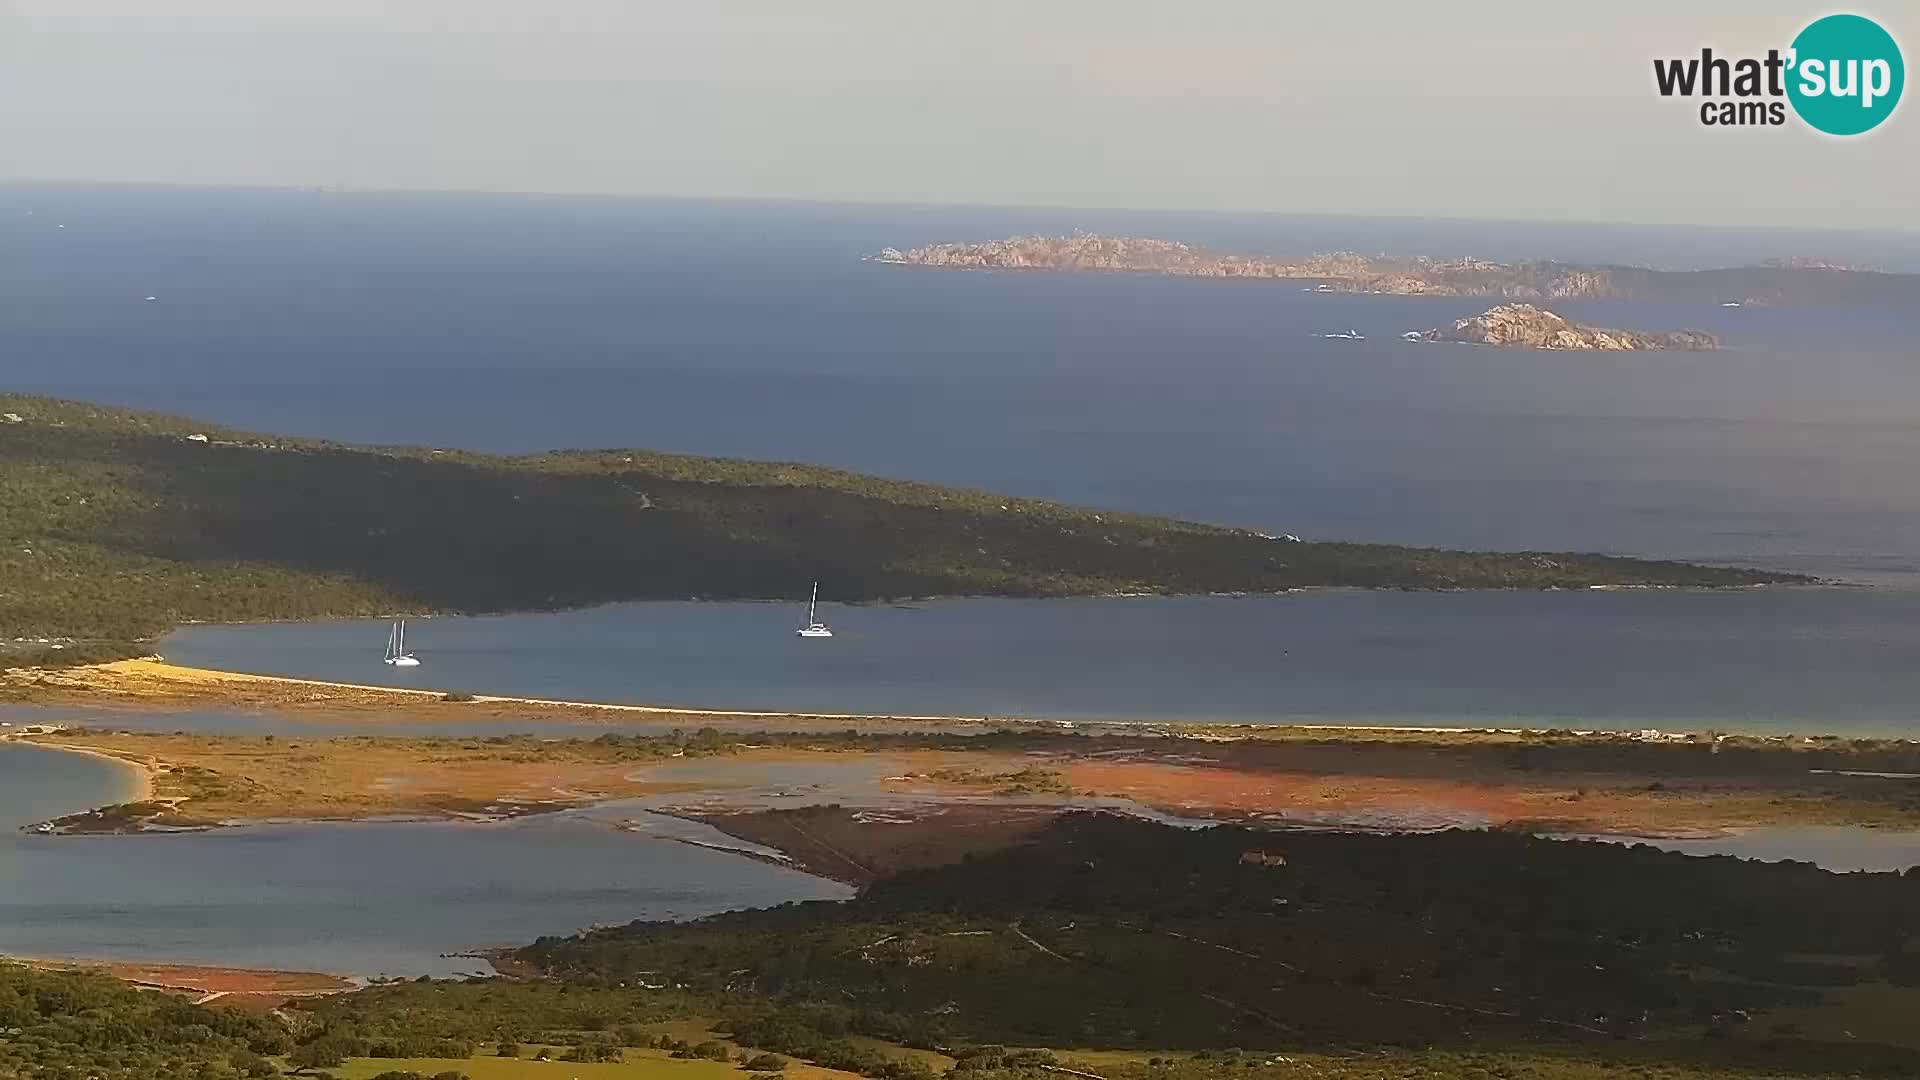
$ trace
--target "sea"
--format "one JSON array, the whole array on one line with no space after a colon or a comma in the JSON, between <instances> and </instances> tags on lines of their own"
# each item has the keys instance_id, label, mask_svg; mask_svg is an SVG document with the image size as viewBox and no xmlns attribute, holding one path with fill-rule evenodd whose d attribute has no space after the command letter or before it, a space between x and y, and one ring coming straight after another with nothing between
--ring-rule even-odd
<instances>
[{"instance_id":1,"label":"sea","mask_svg":"<svg viewBox=\"0 0 1920 1080\"><path fill-rule=\"evenodd\" d=\"M1294 256L1336 250L1703 268L1795 256L1920 273L1920 234L1037 209L0 183L0 388L176 412L258 430L347 441L531 453L558 447L628 447L798 461L1309 537L1487 549L1596 551L1795 570L1845 584L1820 589L1530 594L1307 593L1279 597L936 602L902 607L827 605L832 641L795 640L796 609L772 604L635 604L558 614L424 620L409 631L425 665L401 674L378 665L379 624L184 628L160 645L176 661L366 682L403 677L436 689L720 707L1099 719L1563 726L1920 735L1920 310L1564 302L1554 309L1583 322L1652 330L1704 328L1728 343L1714 354L1579 355L1406 344L1398 336L1479 312L1488 300L1311 294L1287 283L912 270L862 260L882 247L1080 230L1185 240L1226 250ZM125 797L117 765L0 744L0 952L410 974L482 969L459 953L601 923L847 894L841 886L728 854L614 831L588 812L482 825L411 823L271 825L175 836L47 838L16 826ZM1913 852L1872 838L1748 837L1743 855L1834 855L1836 870L1901 865ZM185 729L250 730L269 720L212 712L146 718Z\"/></svg>"},{"instance_id":2,"label":"sea","mask_svg":"<svg viewBox=\"0 0 1920 1080\"><path fill-rule=\"evenodd\" d=\"M158 643L157 650L174 663L251 673L467 693L750 711L953 716L988 722L1031 718L1069 722L1303 724L1748 732L1920 738L1920 591L1857 588L1418 593L1336 590L1253 597L957 599L902 605L822 605L832 640L798 639L806 604L668 602L619 604L572 612L412 620L407 643L424 661L418 668L391 668L380 662L388 625L368 620L181 628Z\"/></svg>"},{"instance_id":3,"label":"sea","mask_svg":"<svg viewBox=\"0 0 1920 1080\"><path fill-rule=\"evenodd\" d=\"M1920 272L1920 233L1841 233L1243 215L476 195L0 184L0 386L178 412L248 428L343 440L531 453L556 447L636 447L798 461L1321 538L1496 549L1589 550L1767 566L1895 587L1920 584L1920 311L1556 303L1579 321L1644 329L1705 328L1730 346L1712 354L1580 355L1406 344L1398 335L1479 312L1488 300L1316 295L1286 283L1108 275L938 272L861 261L880 247L1082 230L1184 239L1225 249L1289 255L1331 250L1619 262L1686 269L1800 255ZM1353 328L1364 342L1320 338Z\"/></svg>"}]
</instances>

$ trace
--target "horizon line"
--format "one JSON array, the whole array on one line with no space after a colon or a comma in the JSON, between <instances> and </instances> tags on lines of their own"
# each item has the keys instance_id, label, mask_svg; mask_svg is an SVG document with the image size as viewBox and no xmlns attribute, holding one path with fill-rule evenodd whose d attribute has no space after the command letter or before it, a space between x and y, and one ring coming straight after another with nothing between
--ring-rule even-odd
<instances>
[{"instance_id":1,"label":"horizon line","mask_svg":"<svg viewBox=\"0 0 1920 1080\"><path fill-rule=\"evenodd\" d=\"M449 196L543 199L566 199L877 208L968 209L1019 211L1189 215L1223 217L1317 218L1473 224L1511 224L1692 229L1706 231L1760 231L1892 235L1920 241L1920 226L1817 225L1770 223L1701 223L1684 221L1592 218L1490 217L1467 214L1386 212L1355 210L1288 210L1265 208L1208 208L1177 206L1083 205L1039 202L953 201L904 198L890 199L768 195L760 196L603 191L383 186L351 186L343 184L94 179L78 177L0 176L0 188L15 186L50 186L298 193L303 194Z\"/></svg>"}]
</instances>

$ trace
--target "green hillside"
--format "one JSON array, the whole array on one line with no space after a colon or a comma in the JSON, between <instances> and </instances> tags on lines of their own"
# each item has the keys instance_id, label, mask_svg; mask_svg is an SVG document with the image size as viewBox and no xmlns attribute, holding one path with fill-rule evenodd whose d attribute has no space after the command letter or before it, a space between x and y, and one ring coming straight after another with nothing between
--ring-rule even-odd
<instances>
[{"instance_id":1,"label":"green hillside","mask_svg":"<svg viewBox=\"0 0 1920 1080\"><path fill-rule=\"evenodd\" d=\"M1245 1065L1271 1064L1270 1052L1407 1057L1379 1073L1291 1068L1253 1076L1443 1078L1693 1077L1689 1065L1716 1076L1920 1077L1920 1049L1907 1022L1920 1006L1920 873L1831 874L1804 863L1765 863L1477 830L1392 835L1164 825L1082 812L1060 818L1028 841L940 867L903 871L869 884L855 899L732 912L690 922L647 922L539 940L514 958L573 986L626 987L641 979L737 1002L736 1041L814 1061L832 1060L835 1040L855 1034L918 1047L1045 1047L1066 1055L1087 1047L1161 1055L1168 1066L1256 1049ZM845 812L817 807L761 814L800 828ZM1248 851L1283 857L1279 865L1247 864Z\"/></svg>"},{"instance_id":2,"label":"green hillside","mask_svg":"<svg viewBox=\"0 0 1920 1080\"><path fill-rule=\"evenodd\" d=\"M1042 596L1132 592L1269 591L1308 586L1535 589L1608 583L1726 586L1798 579L1786 575L1589 555L1468 553L1377 545L1287 542L1245 531L890 480L816 467L615 450L500 457L450 451L370 448L248 434L182 418L32 397L0 395L0 639L72 638L113 650L185 622L554 608L647 598L797 598L818 578L824 595L846 600L957 594ZM9 641L15 660L33 644Z\"/></svg>"}]
</instances>

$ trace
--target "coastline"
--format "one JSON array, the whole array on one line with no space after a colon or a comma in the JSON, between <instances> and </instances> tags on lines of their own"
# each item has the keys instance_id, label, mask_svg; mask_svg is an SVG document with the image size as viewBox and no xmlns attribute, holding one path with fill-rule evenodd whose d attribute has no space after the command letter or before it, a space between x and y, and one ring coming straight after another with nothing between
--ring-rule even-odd
<instances>
[{"instance_id":1,"label":"coastline","mask_svg":"<svg viewBox=\"0 0 1920 1080\"><path fill-rule=\"evenodd\" d=\"M923 810L938 817L961 805L1105 809L1276 829L1345 829L1395 832L1471 828L1672 838L1799 823L1920 831L1908 777L1920 770L1920 748L1911 742L1793 741L1728 736L1647 738L1609 733L1319 728L1209 733L998 727L990 730L877 723L864 730L838 721L827 728L574 732L558 738L520 731L491 735L381 734L375 720L364 733L306 735L283 728L249 734L194 734L95 726L37 730L25 744L94 754L146 769L152 797L35 825L42 833L156 832L285 821L440 820L484 823L630 800L642 812L728 813L809 804Z\"/></svg>"},{"instance_id":2,"label":"coastline","mask_svg":"<svg viewBox=\"0 0 1920 1080\"><path fill-rule=\"evenodd\" d=\"M709 808L752 806L755 789L824 801L894 800L931 805L973 799L1005 804L1028 795L1085 806L1116 801L1179 817L1279 828L1418 829L1456 827L1668 837L1799 822L1920 830L1920 807L1895 789L1920 770L1920 740L1795 735L1509 726L1078 721L1020 717L704 709L388 687L181 666L155 658L8 675L52 722L23 724L3 737L115 761L129 769L129 799L33 827L58 833L155 832L277 821L433 820L496 821L635 798ZM198 734L164 730L167 709L229 710L262 718ZM158 722L119 728L115 713L161 714ZM89 710L61 716L60 705Z\"/></svg>"},{"instance_id":3,"label":"coastline","mask_svg":"<svg viewBox=\"0 0 1920 1080\"><path fill-rule=\"evenodd\" d=\"M330 973L178 963L162 963L85 958L20 956L0 956L0 963L15 963L35 970L65 972L97 972L142 989L194 995L194 1004L243 1001L262 1007L274 1007L296 999L328 996L357 990L361 984L354 979Z\"/></svg>"},{"instance_id":4,"label":"coastline","mask_svg":"<svg viewBox=\"0 0 1920 1080\"><path fill-rule=\"evenodd\" d=\"M123 767L121 771L129 777L129 785L123 803L138 803L152 801L155 795L155 778L161 767L161 763L150 759L144 760L103 750L85 747L67 747L35 741L23 741L23 744L67 751L114 763Z\"/></svg>"},{"instance_id":5,"label":"coastline","mask_svg":"<svg viewBox=\"0 0 1920 1080\"><path fill-rule=\"evenodd\" d=\"M117 771L128 780L120 803L146 802L154 798L156 774L160 771L161 763L153 760L96 748L66 745L42 741L33 737L59 728L43 726L36 730L0 733L0 743L9 743L42 749L78 754L108 762L120 767Z\"/></svg>"},{"instance_id":6,"label":"coastline","mask_svg":"<svg viewBox=\"0 0 1920 1080\"><path fill-rule=\"evenodd\" d=\"M32 672L32 691L15 704L31 707L88 706L105 708L203 705L254 706L347 714L368 709L399 710L410 720L498 720L505 722L626 717L657 721L706 721L729 725L787 722L811 729L867 724L919 726L940 725L974 728L989 724L1072 729L1075 722L1002 717L973 717L937 714L874 714L765 710L729 710L463 693L263 675L183 666L155 658ZM505 707L523 711L504 716L495 710Z\"/></svg>"},{"instance_id":7,"label":"coastline","mask_svg":"<svg viewBox=\"0 0 1920 1080\"><path fill-rule=\"evenodd\" d=\"M649 812L704 824L730 838L777 851L778 857L695 838L656 836L853 885L1024 842L1048 822L1075 813L1129 813L1116 802L1198 823L1255 827L1275 832L1418 832L1455 828L1519 831L1577 841L1599 833L1650 840L1735 835L1821 809L1815 801L1768 808L1767 791L1711 782L1690 773L1678 783L1662 769L1722 759L1718 743L1634 745L1612 735L1528 740L1522 733L1462 728L1296 728L1253 735L1134 731L1132 739L1038 726L982 750L901 750L898 743L833 738L848 727L835 716L817 737L801 732L797 743L742 739L740 753L703 757L674 755L620 768L624 778L672 798L648 805ZM263 748L368 760L366 771L387 780L403 776L381 754L484 739L102 735L55 732L8 734L9 740L116 761L137 773L152 797L155 777L166 777L160 799L172 814L191 801L177 793L219 762L167 749L190 742L230 747L235 760L258 760ZM350 989L343 980L291 989L271 979L336 978L305 973L102 962L90 965L136 985L242 1002L280 1001ZM1624 747L1638 760L1662 762L1627 785L1551 757L1524 766L1525 777L1491 769L1503 756L1557 748L1577 755ZM443 706L435 693L181 669L216 686L287 683ZM616 789L549 775L539 783L565 782L575 801L537 808L491 787L493 803L531 812L592 806L628 796ZM1820 792L1904 784L1907 774L1812 769ZM844 774L809 787L781 768L796 763L860 763L869 779ZM272 817L231 816L216 802L204 822L159 820L154 831L267 823ZM452 792L436 816L448 820L501 820L453 801L476 793ZM804 792L811 805L776 810L757 798L773 788ZM352 821L389 817L376 809L298 816L276 819ZM941 733L935 726L899 722L883 730L915 738ZM596 746L580 739L517 741L516 756L531 747ZM599 708L595 703L495 698L570 711ZM1454 762L1440 771L1400 771L1414 756ZM246 787L271 774L234 771ZM94 812L103 832L124 823ZM1758 749L1751 740L1728 743L1735 753ZM1888 830L1920 831L1920 821L1906 820ZM543 763L526 761L514 768L539 773ZM609 828L645 833L628 823L608 821ZM101 746L122 742L154 753Z\"/></svg>"},{"instance_id":8,"label":"coastline","mask_svg":"<svg viewBox=\"0 0 1920 1080\"><path fill-rule=\"evenodd\" d=\"M1772 743L1832 741L1857 737L1828 733L1744 731L1719 725L1707 731L1492 724L1377 724L1054 719L1027 716L719 709L440 691L237 672L179 665L155 657L54 669L9 669L0 673L0 689L10 684L17 695L4 703L21 709L176 710L203 708L263 711L298 718L364 722L375 735L382 721L485 723L595 722L664 731L690 723L726 731L978 733L1003 730L1171 738L1207 742L1333 738L1385 740L1445 738L1481 742L1508 742L1549 735L1671 743L1710 742L1740 736ZM1888 745L1920 745L1920 738L1864 737Z\"/></svg>"}]
</instances>

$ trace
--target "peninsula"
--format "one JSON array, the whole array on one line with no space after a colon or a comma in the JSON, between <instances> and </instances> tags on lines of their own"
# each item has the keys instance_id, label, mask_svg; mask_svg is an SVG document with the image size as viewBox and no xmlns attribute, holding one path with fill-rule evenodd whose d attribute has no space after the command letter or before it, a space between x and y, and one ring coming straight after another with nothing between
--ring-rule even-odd
<instances>
[{"instance_id":1,"label":"peninsula","mask_svg":"<svg viewBox=\"0 0 1920 1080\"><path fill-rule=\"evenodd\" d=\"M1709 351L1719 347L1716 338L1700 330L1684 330L1664 333L1598 328L1577 324L1551 311L1524 303L1495 306L1479 315L1455 321L1451 327L1441 327L1406 336L1429 341L1554 350L1641 351L1650 350Z\"/></svg>"},{"instance_id":2,"label":"peninsula","mask_svg":"<svg viewBox=\"0 0 1920 1080\"><path fill-rule=\"evenodd\" d=\"M1574 838L1593 831L1661 833L1782 822L1913 827L1918 744L1897 740L1523 731L1233 730L1229 737L1028 729L847 731L708 728L647 734L612 729L593 740L503 733L439 738L43 730L11 736L34 746L109 756L142 770L140 801L28 826L35 833L210 829L261 819L405 816L493 820L637 796L635 814L601 818L638 842L687 843L859 884L852 898L590 930L482 952L503 978L383 981L350 992L342 979L217 969L0 963L0 1007L18 1038L0 1039L0 1075L53 1076L80 1059L102 1080L164 1076L393 1078L641 1075L669 1080L1059 1080L1248 1080L1495 1076L1596 1080L1628 1073L1682 1080L1910 1079L1920 1067L1913 915L1920 873L1827 873L1805 863L1710 859ZM389 708L525 719L555 703L439 700L388 690ZM359 703L378 691L311 683L312 693ZM1157 811L1212 823L1202 830L1138 819ZM61 1026L82 1002L90 1027Z\"/></svg>"},{"instance_id":3,"label":"peninsula","mask_svg":"<svg viewBox=\"0 0 1920 1080\"><path fill-rule=\"evenodd\" d=\"M1675 271L1626 266L1548 261L1502 262L1470 257L1446 259L1334 253L1295 258L1217 252L1175 241L1078 233L1065 237L1021 236L990 242L932 244L905 250L886 248L869 258L883 264L944 269L1153 273L1186 277L1259 279L1310 282L1316 291L1528 300L1551 299L1651 300L1707 304L1920 304L1920 274L1889 274L1800 259L1729 268Z\"/></svg>"},{"instance_id":4,"label":"peninsula","mask_svg":"<svg viewBox=\"0 0 1920 1080\"><path fill-rule=\"evenodd\" d=\"M647 808L700 816L731 831L732 815L765 807L766 791L805 790L813 804L879 810L916 819L972 807L974 822L1034 821L1077 806L1278 828L1329 827L1415 831L1454 827L1566 833L1695 834L1781 823L1920 828L1911 777L1920 776L1920 742L1822 737L1508 729L1315 728L1280 725L1088 725L1065 729L1039 722L850 717L832 726L815 717L681 713L670 728L657 717L578 706L605 726L596 738L520 734L555 713L553 704L502 699L448 703L390 691L388 708L368 716L363 735L301 735L297 719L277 736L206 735L88 728L37 728L0 739L111 758L139 770L131 801L32 826L39 832L135 832L274 820L333 820L396 816L497 820L617 799L643 799ZM382 733L393 718L494 725L496 735L398 736ZM828 848L791 853L827 876L842 876ZM950 820L907 831L944 846Z\"/></svg>"},{"instance_id":5,"label":"peninsula","mask_svg":"<svg viewBox=\"0 0 1920 1080\"><path fill-rule=\"evenodd\" d=\"M1437 589L1538 589L1610 586L1735 586L1808 581L1799 575L1587 554L1469 552L1330 542L892 480L806 465L692 457L641 450L562 451L514 458L426 448L373 448L255 434L172 416L0 393L0 667L120 658L145 652L141 643L182 623L568 608L627 599L802 598L812 580L837 601L955 595L1054 596L1131 593L1274 592L1313 586Z\"/></svg>"}]
</instances>

